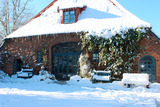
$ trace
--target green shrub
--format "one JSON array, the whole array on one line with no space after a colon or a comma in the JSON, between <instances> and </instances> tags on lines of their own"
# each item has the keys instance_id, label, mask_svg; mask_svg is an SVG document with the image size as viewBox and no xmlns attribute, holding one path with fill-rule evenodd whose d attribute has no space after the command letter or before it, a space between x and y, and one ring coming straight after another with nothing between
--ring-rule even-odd
<instances>
[{"instance_id":1,"label":"green shrub","mask_svg":"<svg viewBox=\"0 0 160 107\"><path fill-rule=\"evenodd\" d=\"M93 50L98 48L100 52L99 55L99 65L105 66L106 68L107 69L112 71L112 75L115 77L121 77L124 72L133 72L132 68L133 64L133 62L137 56L138 56L140 47L137 44L138 41L145 36L146 33L142 32L145 29L141 28L136 28L138 29L130 29L127 31L122 31L119 35L118 33L110 38L103 38L103 34L102 32L101 36L95 35L97 34L92 35L88 32L82 32L80 33L80 37L82 41L82 49L85 49L87 53L87 51L92 52Z\"/></svg>"}]
</instances>

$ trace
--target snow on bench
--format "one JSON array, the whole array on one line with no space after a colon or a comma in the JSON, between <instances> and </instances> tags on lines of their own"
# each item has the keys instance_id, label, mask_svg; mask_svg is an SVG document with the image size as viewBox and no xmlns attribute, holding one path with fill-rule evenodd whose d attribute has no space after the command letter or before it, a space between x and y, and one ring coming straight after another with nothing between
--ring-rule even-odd
<instances>
[{"instance_id":1,"label":"snow on bench","mask_svg":"<svg viewBox=\"0 0 160 107\"><path fill-rule=\"evenodd\" d=\"M123 76L122 82L125 87L126 85L128 89L131 85L144 86L148 88L149 84L149 75L147 74L141 74L137 73L139 74L135 73L124 73Z\"/></svg>"},{"instance_id":2,"label":"snow on bench","mask_svg":"<svg viewBox=\"0 0 160 107\"><path fill-rule=\"evenodd\" d=\"M17 72L17 77L20 78L31 78L33 75L33 69L23 69L22 67L21 71Z\"/></svg>"}]
</instances>

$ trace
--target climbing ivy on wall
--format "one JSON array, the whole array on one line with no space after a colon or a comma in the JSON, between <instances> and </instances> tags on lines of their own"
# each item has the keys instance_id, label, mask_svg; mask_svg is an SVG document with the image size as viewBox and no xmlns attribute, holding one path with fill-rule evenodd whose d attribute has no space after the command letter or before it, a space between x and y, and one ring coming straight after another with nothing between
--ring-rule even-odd
<instances>
[{"instance_id":1,"label":"climbing ivy on wall","mask_svg":"<svg viewBox=\"0 0 160 107\"><path fill-rule=\"evenodd\" d=\"M42 47L43 59L43 63L41 69L46 70L47 68L48 61L47 50L47 46L43 43Z\"/></svg>"},{"instance_id":2,"label":"climbing ivy on wall","mask_svg":"<svg viewBox=\"0 0 160 107\"><path fill-rule=\"evenodd\" d=\"M111 70L114 77L121 77L123 72L133 72L132 68L133 62L137 56L140 48L137 44L137 42L141 40L141 38L145 36L145 34L146 33L142 32L142 28L139 28L135 29L130 29L127 31L122 31L119 35L118 33L110 38L104 38L102 32L102 36L99 36L95 34L93 35L88 32L82 32L80 33L80 37L82 41L81 45L83 50L84 48L86 51L87 52L92 52L93 50L98 48L100 52L99 55L99 65L101 65L105 66L107 70Z\"/></svg>"}]
</instances>

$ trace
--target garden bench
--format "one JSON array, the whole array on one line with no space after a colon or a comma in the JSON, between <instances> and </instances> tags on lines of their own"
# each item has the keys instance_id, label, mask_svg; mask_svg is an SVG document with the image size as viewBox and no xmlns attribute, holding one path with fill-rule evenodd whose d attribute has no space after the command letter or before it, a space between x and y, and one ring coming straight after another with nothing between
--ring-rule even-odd
<instances>
[{"instance_id":1,"label":"garden bench","mask_svg":"<svg viewBox=\"0 0 160 107\"><path fill-rule=\"evenodd\" d=\"M144 87L149 88L149 75L147 74L131 73L124 73L123 75L122 84L128 88L132 86L132 85L141 86L146 86Z\"/></svg>"}]
</instances>

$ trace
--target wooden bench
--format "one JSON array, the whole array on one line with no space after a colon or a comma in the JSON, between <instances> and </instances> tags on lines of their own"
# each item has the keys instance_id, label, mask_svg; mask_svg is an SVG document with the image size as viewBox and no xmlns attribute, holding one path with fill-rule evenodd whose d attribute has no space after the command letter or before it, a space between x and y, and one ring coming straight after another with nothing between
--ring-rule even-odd
<instances>
[{"instance_id":1,"label":"wooden bench","mask_svg":"<svg viewBox=\"0 0 160 107\"><path fill-rule=\"evenodd\" d=\"M124 73L123 75L122 84L128 88L132 86L132 85L141 86L146 86L144 87L149 88L149 75L147 74L131 73Z\"/></svg>"}]
</instances>

